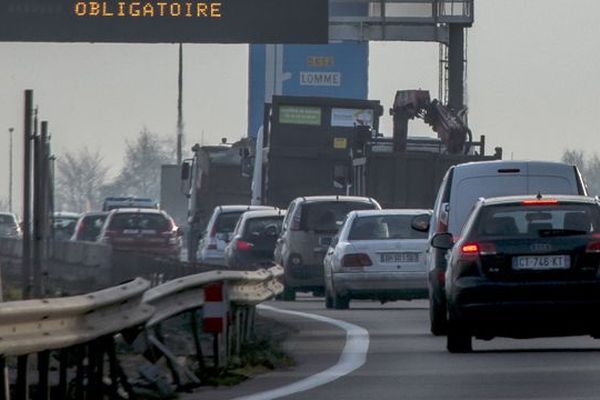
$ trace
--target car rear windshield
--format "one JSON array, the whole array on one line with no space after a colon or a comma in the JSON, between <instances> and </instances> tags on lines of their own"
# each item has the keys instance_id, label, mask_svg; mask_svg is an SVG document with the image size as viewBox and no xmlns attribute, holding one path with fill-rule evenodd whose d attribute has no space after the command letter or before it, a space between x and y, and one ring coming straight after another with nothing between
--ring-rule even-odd
<instances>
[{"instance_id":1,"label":"car rear windshield","mask_svg":"<svg viewBox=\"0 0 600 400\"><path fill-rule=\"evenodd\" d=\"M229 212L225 213L221 213L218 217L216 223L216 233L229 233L233 232L238 221L243 212Z\"/></svg>"},{"instance_id":2,"label":"car rear windshield","mask_svg":"<svg viewBox=\"0 0 600 400\"><path fill-rule=\"evenodd\" d=\"M153 230L161 232L170 230L172 228L169 220L160 214L130 213L119 213L113 217L110 223L110 229L124 230L126 229L149 230Z\"/></svg>"},{"instance_id":3,"label":"car rear windshield","mask_svg":"<svg viewBox=\"0 0 600 400\"><path fill-rule=\"evenodd\" d=\"M95 240L100 233L102 227L106 219L106 215L95 215L93 216L86 216L82 221L82 225L81 232L77 232L77 239L82 240L86 240L91 241Z\"/></svg>"},{"instance_id":4,"label":"car rear windshield","mask_svg":"<svg viewBox=\"0 0 600 400\"><path fill-rule=\"evenodd\" d=\"M0 224L4 225L8 224L10 225L14 225L15 223L15 222L14 218L10 215L0 215Z\"/></svg>"},{"instance_id":5,"label":"car rear windshield","mask_svg":"<svg viewBox=\"0 0 600 400\"><path fill-rule=\"evenodd\" d=\"M383 240L406 239L427 239L428 232L420 232L412 229L411 224L414 215L386 215L384 216L368 216L355 218L352 224L349 236L349 240Z\"/></svg>"},{"instance_id":6,"label":"car rear windshield","mask_svg":"<svg viewBox=\"0 0 600 400\"><path fill-rule=\"evenodd\" d=\"M327 232L333 232L337 231L348 213L355 210L367 210L376 209L376 205L369 202L345 201L332 201L328 202L318 202L305 204L302 208L301 226L301 230Z\"/></svg>"},{"instance_id":7,"label":"car rear windshield","mask_svg":"<svg viewBox=\"0 0 600 400\"><path fill-rule=\"evenodd\" d=\"M278 235L281 230L283 220L283 216L271 217L252 218L247 220L244 235L245 237L260 236L273 236Z\"/></svg>"},{"instance_id":8,"label":"car rear windshield","mask_svg":"<svg viewBox=\"0 0 600 400\"><path fill-rule=\"evenodd\" d=\"M474 231L479 237L496 237L500 236L525 237L586 235L600 231L600 209L594 204L561 203L552 205L503 205L483 207L475 224Z\"/></svg>"}]
</instances>

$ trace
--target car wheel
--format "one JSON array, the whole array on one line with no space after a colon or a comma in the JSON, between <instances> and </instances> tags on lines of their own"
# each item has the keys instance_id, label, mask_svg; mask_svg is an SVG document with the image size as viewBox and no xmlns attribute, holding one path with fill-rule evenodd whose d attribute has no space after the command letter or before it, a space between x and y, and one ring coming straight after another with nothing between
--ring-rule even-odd
<instances>
[{"instance_id":1,"label":"car wheel","mask_svg":"<svg viewBox=\"0 0 600 400\"><path fill-rule=\"evenodd\" d=\"M440 304L440 302L435 300L435 298L430 294L429 301L430 327L431 333L436 336L442 336L447 334L448 330L447 316L447 312L445 304Z\"/></svg>"},{"instance_id":2,"label":"car wheel","mask_svg":"<svg viewBox=\"0 0 600 400\"><path fill-rule=\"evenodd\" d=\"M447 345L447 350L451 353L467 353L472 352L472 337L467 330L465 330L457 320L450 315L449 316L448 320Z\"/></svg>"},{"instance_id":3,"label":"car wheel","mask_svg":"<svg viewBox=\"0 0 600 400\"><path fill-rule=\"evenodd\" d=\"M349 307L350 298L347 296L341 296L337 294L333 293L333 308L336 309L340 310L344 309L348 309Z\"/></svg>"},{"instance_id":4,"label":"car wheel","mask_svg":"<svg viewBox=\"0 0 600 400\"><path fill-rule=\"evenodd\" d=\"M329 290L326 286L325 291L325 307L328 309L332 309L333 307L333 297L332 297L330 289Z\"/></svg>"},{"instance_id":5,"label":"car wheel","mask_svg":"<svg viewBox=\"0 0 600 400\"><path fill-rule=\"evenodd\" d=\"M285 301L295 301L296 299L296 293L295 289L289 286L284 284L284 289L282 295L282 300Z\"/></svg>"}]
</instances>

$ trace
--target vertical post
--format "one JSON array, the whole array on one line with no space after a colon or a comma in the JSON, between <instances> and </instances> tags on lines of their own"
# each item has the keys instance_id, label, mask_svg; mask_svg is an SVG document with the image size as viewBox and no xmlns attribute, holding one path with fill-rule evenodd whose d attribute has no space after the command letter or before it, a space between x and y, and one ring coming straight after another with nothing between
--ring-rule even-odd
<instances>
[{"instance_id":1,"label":"vertical post","mask_svg":"<svg viewBox=\"0 0 600 400\"><path fill-rule=\"evenodd\" d=\"M35 298L40 298L42 294L41 285L41 258L42 242L41 221L42 217L41 213L42 199L41 171L42 167L42 145L40 135L34 135L33 140L33 218L32 241L32 259L33 281L33 294Z\"/></svg>"},{"instance_id":2,"label":"vertical post","mask_svg":"<svg viewBox=\"0 0 600 400\"><path fill-rule=\"evenodd\" d=\"M22 274L21 278L22 292L22 298L26 299L30 297L31 240L31 148L32 126L33 104L33 90L25 90L24 121L24 133L23 138L24 142L23 187L23 229L22 252Z\"/></svg>"},{"instance_id":3,"label":"vertical post","mask_svg":"<svg viewBox=\"0 0 600 400\"><path fill-rule=\"evenodd\" d=\"M13 134L14 128L10 127L9 130L9 199L8 197L9 205L9 211L13 213Z\"/></svg>"},{"instance_id":4,"label":"vertical post","mask_svg":"<svg viewBox=\"0 0 600 400\"><path fill-rule=\"evenodd\" d=\"M49 251L48 247L49 241L50 217L50 173L51 168L50 163L50 146L48 125L48 121L43 121L41 128L42 157L41 168L42 205L41 208L41 223L40 227L42 234L42 253L41 251L42 259L42 294L45 294L47 274L47 263Z\"/></svg>"},{"instance_id":5,"label":"vertical post","mask_svg":"<svg viewBox=\"0 0 600 400\"><path fill-rule=\"evenodd\" d=\"M36 396L38 400L48 400L50 395L49 380L49 364L50 360L49 356L49 351L43 351L38 354L38 377L37 396Z\"/></svg>"},{"instance_id":6,"label":"vertical post","mask_svg":"<svg viewBox=\"0 0 600 400\"><path fill-rule=\"evenodd\" d=\"M16 400L29 400L28 375L28 355L23 355L17 357L17 369L16 392Z\"/></svg>"},{"instance_id":7,"label":"vertical post","mask_svg":"<svg viewBox=\"0 0 600 400\"><path fill-rule=\"evenodd\" d=\"M0 356L0 398L4 400L10 400L10 386L9 381L8 370L6 360L4 356Z\"/></svg>"},{"instance_id":8,"label":"vertical post","mask_svg":"<svg viewBox=\"0 0 600 400\"><path fill-rule=\"evenodd\" d=\"M450 24L449 29L448 64L448 75L449 83L448 104L450 108L457 112L464 108L464 61L465 57L464 50L464 34L465 26L461 24Z\"/></svg>"},{"instance_id":9,"label":"vertical post","mask_svg":"<svg viewBox=\"0 0 600 400\"><path fill-rule=\"evenodd\" d=\"M182 155L183 133L183 124L182 101L183 79L183 54L182 45L180 42L179 47L179 60L178 83L178 102L177 107L178 111L177 128L177 165L181 165L182 161Z\"/></svg>"}]
</instances>

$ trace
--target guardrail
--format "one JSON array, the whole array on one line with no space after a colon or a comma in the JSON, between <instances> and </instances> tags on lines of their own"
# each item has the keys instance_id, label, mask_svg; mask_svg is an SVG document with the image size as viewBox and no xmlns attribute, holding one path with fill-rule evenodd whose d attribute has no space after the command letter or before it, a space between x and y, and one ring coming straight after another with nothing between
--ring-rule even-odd
<instances>
[{"instance_id":1,"label":"guardrail","mask_svg":"<svg viewBox=\"0 0 600 400\"><path fill-rule=\"evenodd\" d=\"M157 392L170 395L165 379L159 380L159 370L155 364L158 359L165 357L173 383L178 389L201 384L201 371L193 371L181 361L168 346L162 334L161 325L170 318L188 316L194 340L199 369L206 368L201 332L212 339L212 367L226 366L230 355L239 353L241 344L251 336L255 312L254 306L281 293L283 288L280 281L283 271L279 266L267 270L249 271L212 271L178 278L150 289L150 281L139 278L124 284L84 295L62 298L15 301L0 303L0 369L4 374L0 382L0 399L29 399L30 380L35 379L35 399L92 399L115 398L134 398L136 391L119 362L115 348L118 338L130 344L138 343L152 368L142 367L140 374L157 387ZM37 354L37 374L32 374L27 361L32 354ZM214 329L220 325L210 324L214 309L220 317L222 329ZM8 366L14 366L16 357L16 373L8 374ZM197 317L201 311L203 315L203 322ZM209 305L215 306L211 312Z\"/></svg>"}]
</instances>

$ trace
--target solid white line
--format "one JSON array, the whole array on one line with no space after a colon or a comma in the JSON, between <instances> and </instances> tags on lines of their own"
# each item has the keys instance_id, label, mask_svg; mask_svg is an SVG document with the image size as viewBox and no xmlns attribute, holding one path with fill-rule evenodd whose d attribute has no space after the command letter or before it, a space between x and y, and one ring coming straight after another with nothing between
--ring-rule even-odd
<instances>
[{"instance_id":1,"label":"solid white line","mask_svg":"<svg viewBox=\"0 0 600 400\"><path fill-rule=\"evenodd\" d=\"M366 361L369 345L369 334L367 330L359 326L346 322L314 314L281 309L264 305L258 305L261 309L277 313L292 315L315 320L337 326L346 331L346 343L338 361L335 365L321 372L291 384L279 388L258 393L246 396L239 397L233 400L268 400L275 399L309 390L326 384L348 374L361 367Z\"/></svg>"}]
</instances>

